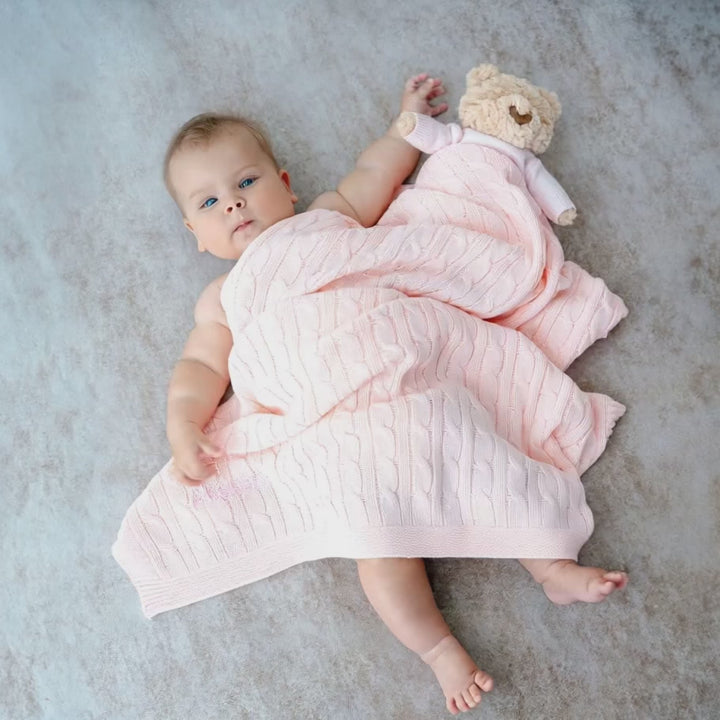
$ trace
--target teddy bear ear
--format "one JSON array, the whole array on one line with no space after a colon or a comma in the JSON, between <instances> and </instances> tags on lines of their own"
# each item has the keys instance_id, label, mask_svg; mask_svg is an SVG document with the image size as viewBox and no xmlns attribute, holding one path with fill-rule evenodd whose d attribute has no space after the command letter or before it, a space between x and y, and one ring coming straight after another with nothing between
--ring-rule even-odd
<instances>
[{"instance_id":1,"label":"teddy bear ear","mask_svg":"<svg viewBox=\"0 0 720 720\"><path fill-rule=\"evenodd\" d=\"M561 114L561 105L558 98L557 94L551 91L546 90L541 88L540 91L541 96L548 102L552 111L554 116L553 121L557 121Z\"/></svg>"},{"instance_id":2,"label":"teddy bear ear","mask_svg":"<svg viewBox=\"0 0 720 720\"><path fill-rule=\"evenodd\" d=\"M482 64L468 71L466 78L467 87L475 86L501 73L495 65L489 64Z\"/></svg>"}]
</instances>

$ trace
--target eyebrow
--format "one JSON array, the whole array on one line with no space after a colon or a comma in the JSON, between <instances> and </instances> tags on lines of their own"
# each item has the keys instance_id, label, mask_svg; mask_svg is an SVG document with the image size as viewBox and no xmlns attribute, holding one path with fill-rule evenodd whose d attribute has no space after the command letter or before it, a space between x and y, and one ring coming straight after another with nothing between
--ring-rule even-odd
<instances>
[{"instance_id":1,"label":"eyebrow","mask_svg":"<svg viewBox=\"0 0 720 720\"><path fill-rule=\"evenodd\" d=\"M195 191L188 196L187 199L188 202L193 201L197 197L205 195L209 193L209 192L204 185L203 187ZM236 174L241 175L245 174L249 170L258 170L259 166L255 164L250 164L240 169Z\"/></svg>"}]
</instances>

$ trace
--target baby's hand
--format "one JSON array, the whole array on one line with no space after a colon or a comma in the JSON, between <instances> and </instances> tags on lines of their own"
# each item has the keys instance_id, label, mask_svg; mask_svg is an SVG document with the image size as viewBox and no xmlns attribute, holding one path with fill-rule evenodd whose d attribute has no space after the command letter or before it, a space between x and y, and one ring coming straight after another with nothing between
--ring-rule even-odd
<instances>
[{"instance_id":1,"label":"baby's hand","mask_svg":"<svg viewBox=\"0 0 720 720\"><path fill-rule=\"evenodd\" d=\"M222 456L222 451L210 441L204 433L193 423L186 422L174 429L170 441L173 454L173 467L172 471L175 478L184 485L195 486L208 478L214 471L213 459Z\"/></svg>"},{"instance_id":2,"label":"baby's hand","mask_svg":"<svg viewBox=\"0 0 720 720\"><path fill-rule=\"evenodd\" d=\"M406 82L401 102L401 111L408 111L435 117L448 109L447 103L442 103L438 105L431 105L430 102L446 92L440 79L428 77L427 72L411 78Z\"/></svg>"}]
</instances>

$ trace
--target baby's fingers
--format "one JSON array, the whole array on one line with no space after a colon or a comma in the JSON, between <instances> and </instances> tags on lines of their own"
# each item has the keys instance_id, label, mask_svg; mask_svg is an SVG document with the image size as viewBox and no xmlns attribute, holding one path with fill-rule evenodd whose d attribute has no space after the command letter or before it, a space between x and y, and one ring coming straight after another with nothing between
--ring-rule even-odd
<instances>
[{"instance_id":1,"label":"baby's fingers","mask_svg":"<svg viewBox=\"0 0 720 720\"><path fill-rule=\"evenodd\" d=\"M428 77L428 73L424 73L415 76L408 79L405 85L405 91L408 92L415 90L424 82L425 82Z\"/></svg>"},{"instance_id":2,"label":"baby's fingers","mask_svg":"<svg viewBox=\"0 0 720 720\"><path fill-rule=\"evenodd\" d=\"M418 91L424 98L428 104L437 98L446 94L446 90L440 79L434 81L430 85L430 81L426 81L419 89ZM447 109L447 105L445 104L443 109Z\"/></svg>"},{"instance_id":3,"label":"baby's fingers","mask_svg":"<svg viewBox=\"0 0 720 720\"><path fill-rule=\"evenodd\" d=\"M199 440L198 443L199 449L206 455L211 458L218 458L222 456L223 452L220 448L204 436L203 439Z\"/></svg>"},{"instance_id":4,"label":"baby's fingers","mask_svg":"<svg viewBox=\"0 0 720 720\"><path fill-rule=\"evenodd\" d=\"M410 78L407 82L401 103L401 111L406 111L435 116L447 110L448 106L444 103L437 106L430 105L431 101L446 93L441 78L432 78L426 72Z\"/></svg>"},{"instance_id":5,"label":"baby's fingers","mask_svg":"<svg viewBox=\"0 0 720 720\"><path fill-rule=\"evenodd\" d=\"M446 90L443 84L438 80L436 86L435 84L427 95L427 99L430 100L442 95L446 94Z\"/></svg>"},{"instance_id":6,"label":"baby's fingers","mask_svg":"<svg viewBox=\"0 0 720 720\"><path fill-rule=\"evenodd\" d=\"M216 472L216 466L211 456L201 451L196 454L179 457L175 457L173 463L173 474L182 484L194 486L202 482Z\"/></svg>"},{"instance_id":7,"label":"baby's fingers","mask_svg":"<svg viewBox=\"0 0 720 720\"><path fill-rule=\"evenodd\" d=\"M185 471L178 465L177 461L174 460L170 469L172 475L180 484L191 487L195 487L203 482L204 478L200 477L193 477L191 471Z\"/></svg>"}]
</instances>

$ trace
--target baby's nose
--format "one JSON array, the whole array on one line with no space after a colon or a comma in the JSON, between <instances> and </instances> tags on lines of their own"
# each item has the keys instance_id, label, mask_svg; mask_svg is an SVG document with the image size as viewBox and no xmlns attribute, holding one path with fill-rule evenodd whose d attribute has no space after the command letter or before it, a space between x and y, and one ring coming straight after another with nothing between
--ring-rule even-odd
<instances>
[{"instance_id":1,"label":"baby's nose","mask_svg":"<svg viewBox=\"0 0 720 720\"><path fill-rule=\"evenodd\" d=\"M235 202L230 204L226 207L226 213L231 213L236 208L240 209L244 207L245 203L244 200L239 200Z\"/></svg>"}]
</instances>

